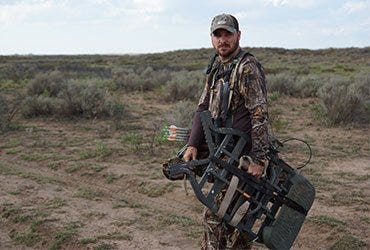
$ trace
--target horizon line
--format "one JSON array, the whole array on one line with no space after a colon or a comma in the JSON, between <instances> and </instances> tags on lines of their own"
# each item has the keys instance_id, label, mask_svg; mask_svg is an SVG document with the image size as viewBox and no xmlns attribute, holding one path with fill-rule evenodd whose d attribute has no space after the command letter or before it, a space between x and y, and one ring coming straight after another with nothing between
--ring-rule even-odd
<instances>
[{"instance_id":1,"label":"horizon line","mask_svg":"<svg viewBox=\"0 0 370 250\"><path fill-rule=\"evenodd\" d=\"M212 47L205 48L204 46L200 48L188 48L171 50L165 51L143 52L136 52L108 53L110 52L104 53L93 53L95 52L87 53L32 53L28 53L0 54L0 56L96 56L100 55L109 56L134 56L143 55L156 54L173 53L181 51L207 50L212 50ZM265 47L245 46L241 46L241 48L258 49L275 49L291 51L299 50L318 51L334 49L342 50L343 49L370 49L370 45L361 47L360 46L340 47L330 47L313 49L311 48L295 48L273 47Z\"/></svg>"}]
</instances>

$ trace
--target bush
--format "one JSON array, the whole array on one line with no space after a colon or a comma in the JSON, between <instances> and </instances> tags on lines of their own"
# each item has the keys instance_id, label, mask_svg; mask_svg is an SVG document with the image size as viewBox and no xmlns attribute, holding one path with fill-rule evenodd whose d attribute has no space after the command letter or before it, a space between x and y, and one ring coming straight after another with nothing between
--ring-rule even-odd
<instances>
[{"instance_id":1,"label":"bush","mask_svg":"<svg viewBox=\"0 0 370 250\"><path fill-rule=\"evenodd\" d=\"M109 109L109 105L106 104L109 102L110 96L106 90L99 88L96 85L88 84L86 86L82 86L82 88L77 88L79 94L76 96L76 100L73 102L77 108L76 112L77 110L84 116L88 118L93 118L99 116L103 116L108 117L110 114ZM79 86L77 83L70 86ZM72 112L74 107L73 105L71 108Z\"/></svg>"},{"instance_id":2,"label":"bush","mask_svg":"<svg viewBox=\"0 0 370 250\"><path fill-rule=\"evenodd\" d=\"M354 78L338 77L331 77L327 83L320 89L319 95L322 101L328 117L332 124L368 124L370 120L370 100L369 102L370 95L369 91L370 81L370 74L365 75L361 75Z\"/></svg>"},{"instance_id":3,"label":"bush","mask_svg":"<svg viewBox=\"0 0 370 250\"><path fill-rule=\"evenodd\" d=\"M38 96L28 96L25 100L25 102L22 110L22 114L27 118L39 116L47 116L56 114L60 115L58 111L62 109L63 104L61 99L45 96L42 95Z\"/></svg>"},{"instance_id":4,"label":"bush","mask_svg":"<svg viewBox=\"0 0 370 250\"><path fill-rule=\"evenodd\" d=\"M16 62L11 64L0 67L0 79L9 80L13 81L16 84L22 84L28 79L32 78L36 70L36 67L32 64L24 63L20 63Z\"/></svg>"},{"instance_id":5,"label":"bush","mask_svg":"<svg viewBox=\"0 0 370 250\"><path fill-rule=\"evenodd\" d=\"M279 94L292 96L297 97L316 97L318 91L323 84L327 81L328 77L315 75L302 75L298 76L292 75L285 73L281 73L274 75L267 75L267 86L269 92L278 92Z\"/></svg>"},{"instance_id":6,"label":"bush","mask_svg":"<svg viewBox=\"0 0 370 250\"><path fill-rule=\"evenodd\" d=\"M124 118L125 108L123 104L116 102L106 89L99 85L99 83L95 81L88 82L83 80L79 81L71 79L65 79L57 72L55 77L47 78L52 74L48 73L48 74L39 76L29 83L28 92L33 94L26 98L22 112L25 117L33 117L42 115L51 116L65 117L69 118L74 117L92 118L103 117L112 117L118 125L120 120ZM35 81L40 79L40 82ZM55 84L60 82L60 85Z\"/></svg>"},{"instance_id":7,"label":"bush","mask_svg":"<svg viewBox=\"0 0 370 250\"><path fill-rule=\"evenodd\" d=\"M27 94L31 96L45 95L46 96L56 97L57 95L65 86L67 79L66 75L61 72L57 71L52 71L50 72L36 75L33 79L30 80L27 86Z\"/></svg>"},{"instance_id":8,"label":"bush","mask_svg":"<svg viewBox=\"0 0 370 250\"><path fill-rule=\"evenodd\" d=\"M20 92L16 91L12 91L6 95L2 93L0 93L0 133L8 130L10 126L11 121L19 110L24 99L24 95Z\"/></svg>"},{"instance_id":9,"label":"bush","mask_svg":"<svg viewBox=\"0 0 370 250\"><path fill-rule=\"evenodd\" d=\"M192 123L193 116L197 106L196 102L187 100L185 100L176 103L171 111L171 112L168 113L167 117L167 121L171 124L175 125L179 127L190 127Z\"/></svg>"},{"instance_id":10,"label":"bush","mask_svg":"<svg viewBox=\"0 0 370 250\"><path fill-rule=\"evenodd\" d=\"M162 85L170 79L170 75L169 71L165 70L159 70L155 71L151 66L146 68L139 68L135 70L126 68L115 70L113 73L113 80L117 89L123 89L127 91L147 91L152 90L156 88L161 85Z\"/></svg>"},{"instance_id":11,"label":"bush","mask_svg":"<svg viewBox=\"0 0 370 250\"><path fill-rule=\"evenodd\" d=\"M6 97L2 94L0 92L0 132L1 132L5 131L8 126L8 118L9 108Z\"/></svg>"},{"instance_id":12,"label":"bush","mask_svg":"<svg viewBox=\"0 0 370 250\"><path fill-rule=\"evenodd\" d=\"M200 71L180 71L172 73L171 80L166 83L162 88L162 91L165 102L166 101L174 102L182 100L198 100L204 85L204 74Z\"/></svg>"},{"instance_id":13,"label":"bush","mask_svg":"<svg viewBox=\"0 0 370 250\"><path fill-rule=\"evenodd\" d=\"M301 76L297 77L296 81L296 85L295 89L296 89L295 97L304 97L302 98L309 97L317 97L318 93L318 90L323 86L325 82L327 82L328 77L313 75L308 75L306 76Z\"/></svg>"},{"instance_id":14,"label":"bush","mask_svg":"<svg viewBox=\"0 0 370 250\"><path fill-rule=\"evenodd\" d=\"M295 81L296 81L296 77L288 74L286 73L278 73L280 74L268 75L267 76L267 84L268 92L277 92L283 95L288 95L293 96L297 91Z\"/></svg>"},{"instance_id":15,"label":"bush","mask_svg":"<svg viewBox=\"0 0 370 250\"><path fill-rule=\"evenodd\" d=\"M108 102L107 107L108 105L109 114L113 121L116 129L120 129L124 127L122 123L123 120L128 116L126 108L126 105L122 104L123 103L112 102Z\"/></svg>"}]
</instances>

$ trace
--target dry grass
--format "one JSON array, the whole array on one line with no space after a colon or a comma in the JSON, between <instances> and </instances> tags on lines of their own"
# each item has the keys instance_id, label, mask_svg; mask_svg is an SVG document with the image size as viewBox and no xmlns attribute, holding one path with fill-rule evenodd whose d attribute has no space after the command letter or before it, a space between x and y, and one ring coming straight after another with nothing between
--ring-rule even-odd
<instances>
[{"instance_id":1,"label":"dry grass","mask_svg":"<svg viewBox=\"0 0 370 250\"><path fill-rule=\"evenodd\" d=\"M201 219L202 206L192 193L186 196L181 182L169 182L161 173L161 163L175 154L180 145L160 140L163 124L187 121L188 109L193 101L176 104L165 104L160 90L126 92L119 88L116 93L119 100L130 105L131 113L120 126L112 119L85 119L59 120L49 117L26 119L17 114L0 138L0 240L2 249L12 249L29 247L35 249L135 249L139 248L170 249L178 248L189 249L198 249L202 231ZM366 237L369 233L369 157L370 147L368 138L369 128L329 126L320 119L326 115L319 105L320 101L318 97L301 98L289 97L276 92L269 96L270 111L275 131L280 140L295 136L308 141L313 150L312 162L301 171L315 185L317 196L314 205L294 245L294 249L367 249L370 243ZM178 63L178 68L172 70L192 70L206 64L208 50L200 50L193 65L182 61L189 54L185 51L178 52L182 60L170 53L162 55L147 55L143 58L120 57L80 57L50 58L49 65L61 64L70 69L69 75L73 78L99 75L109 78L111 72L101 65L131 63L136 60L140 63L158 62L156 71L168 67L167 60ZM324 52L299 51L308 68L299 68L288 60L286 69L279 68L274 53L285 59L293 58L289 51L260 50L254 52L262 61L271 62L266 71L278 73L292 71L300 75L312 73L358 74L347 65L331 65L326 62L324 68L319 62L327 60L319 54ZM306 150L295 146L288 147L286 157L290 160L305 160ZM347 53L347 57L353 59L353 65L358 61L357 54L351 50L338 50L331 58ZM15 82L9 78L6 83L7 88L24 88L20 81ZM179 109L183 114L177 118L170 113ZM30 60L30 58L16 58L9 57L7 63L13 60ZM94 72L93 64L98 64ZM264 249L262 245L256 249Z\"/></svg>"}]
</instances>

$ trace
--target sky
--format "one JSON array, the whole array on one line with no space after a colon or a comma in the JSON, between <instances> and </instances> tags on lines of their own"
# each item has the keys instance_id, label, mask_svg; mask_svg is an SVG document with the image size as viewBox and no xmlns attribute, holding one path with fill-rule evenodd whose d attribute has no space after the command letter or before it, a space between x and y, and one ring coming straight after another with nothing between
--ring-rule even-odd
<instances>
[{"instance_id":1,"label":"sky","mask_svg":"<svg viewBox=\"0 0 370 250\"><path fill-rule=\"evenodd\" d=\"M25 54L115 54L152 53L186 49L210 48L210 24L213 17L218 14L225 13L233 14L239 21L242 34L241 39L241 47L275 47L291 49L296 48L318 49L327 48L363 47L370 46L370 0L119 0L0 0L0 55Z\"/></svg>"}]
</instances>

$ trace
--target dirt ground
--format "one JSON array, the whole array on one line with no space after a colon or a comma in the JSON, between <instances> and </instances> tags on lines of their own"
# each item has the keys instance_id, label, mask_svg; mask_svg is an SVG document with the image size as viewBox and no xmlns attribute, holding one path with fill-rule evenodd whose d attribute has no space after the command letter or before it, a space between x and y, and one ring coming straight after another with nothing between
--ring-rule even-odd
<instances>
[{"instance_id":1,"label":"dirt ground","mask_svg":"<svg viewBox=\"0 0 370 250\"><path fill-rule=\"evenodd\" d=\"M64 121L48 118L42 118L26 120L19 118L15 121L18 127L0 136L0 249L199 249L202 232L202 214L203 207L195 197L188 184L189 194L185 193L182 181L170 182L162 175L161 166L165 159L173 155L180 146L170 142L158 143L157 136L171 105L161 103L153 92L123 97L131 103L132 114L123 124L124 128L117 131L111 121L94 120ZM324 126L315 115L312 108L317 100L307 99L281 98L272 103L270 109L276 123L275 134L281 139L296 137L306 140L312 147L313 157L309 165L301 171L316 187L316 199L294 244L293 249L370 249L370 243L370 173L370 129L333 127ZM256 244L254 249L267 249L262 245Z\"/></svg>"}]
</instances>

